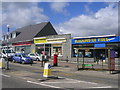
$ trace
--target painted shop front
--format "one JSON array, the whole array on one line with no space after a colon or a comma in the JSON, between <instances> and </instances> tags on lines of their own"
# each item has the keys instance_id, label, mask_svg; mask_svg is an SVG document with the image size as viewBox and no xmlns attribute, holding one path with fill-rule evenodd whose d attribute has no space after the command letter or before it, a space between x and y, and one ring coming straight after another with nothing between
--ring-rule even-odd
<instances>
[{"instance_id":1,"label":"painted shop front","mask_svg":"<svg viewBox=\"0 0 120 90\"><path fill-rule=\"evenodd\" d=\"M25 42L19 42L13 43L13 45L15 48L16 53L28 53L33 52L31 49L33 42L34 41L27 41Z\"/></svg>"},{"instance_id":2,"label":"painted shop front","mask_svg":"<svg viewBox=\"0 0 120 90\"><path fill-rule=\"evenodd\" d=\"M84 57L89 58L96 58L94 57L98 58L102 55L104 54L106 57L107 59L108 55L108 49L106 48L110 48L114 50L115 52L115 58L118 58L119 57L119 53L118 48L119 48L118 46L120 43L120 36L114 35L104 35L106 36L101 36L85 37L77 37L72 39L72 57L76 57L77 53L79 54L79 57L83 57L84 54ZM82 49L84 49L84 53L83 51Z\"/></svg>"},{"instance_id":3,"label":"painted shop front","mask_svg":"<svg viewBox=\"0 0 120 90\"><path fill-rule=\"evenodd\" d=\"M36 47L35 51L40 54L43 52L46 52L49 56L53 57L54 54L56 54L60 57L62 57L62 59L70 58L71 54L70 51L71 53L70 49L71 51L70 47L71 45L70 41L71 35L69 34L64 34L60 35L52 35L44 37L42 37L34 38L34 42L36 46Z\"/></svg>"}]
</instances>

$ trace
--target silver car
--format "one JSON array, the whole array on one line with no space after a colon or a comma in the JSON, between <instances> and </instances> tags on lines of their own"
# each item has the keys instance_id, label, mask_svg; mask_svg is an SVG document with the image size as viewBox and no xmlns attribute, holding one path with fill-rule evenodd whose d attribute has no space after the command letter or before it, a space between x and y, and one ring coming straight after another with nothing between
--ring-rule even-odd
<instances>
[{"instance_id":1,"label":"silver car","mask_svg":"<svg viewBox=\"0 0 120 90\"><path fill-rule=\"evenodd\" d=\"M30 57L35 61L42 61L42 56L37 54L31 53L27 55Z\"/></svg>"}]
</instances>

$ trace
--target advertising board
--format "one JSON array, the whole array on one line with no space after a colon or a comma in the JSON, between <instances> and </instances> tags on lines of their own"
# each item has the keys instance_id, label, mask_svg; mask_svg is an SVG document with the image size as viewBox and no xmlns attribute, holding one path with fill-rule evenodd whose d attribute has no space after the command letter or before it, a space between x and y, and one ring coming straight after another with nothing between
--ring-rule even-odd
<instances>
[{"instance_id":1,"label":"advertising board","mask_svg":"<svg viewBox=\"0 0 120 90\"><path fill-rule=\"evenodd\" d=\"M119 36L114 36L110 37L106 37L92 38L87 38L81 39L83 38L76 39L72 39L72 44L83 44L96 43L103 43L114 42L118 42L119 40Z\"/></svg>"}]
</instances>

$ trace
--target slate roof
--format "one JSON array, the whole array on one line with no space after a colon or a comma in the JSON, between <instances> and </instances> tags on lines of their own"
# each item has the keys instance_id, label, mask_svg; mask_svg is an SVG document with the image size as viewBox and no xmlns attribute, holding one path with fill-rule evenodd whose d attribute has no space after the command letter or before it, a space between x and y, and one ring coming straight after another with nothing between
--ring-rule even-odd
<instances>
[{"instance_id":1,"label":"slate roof","mask_svg":"<svg viewBox=\"0 0 120 90\"><path fill-rule=\"evenodd\" d=\"M10 33L12 33L16 32L21 33L15 38L9 39L9 43L20 42L26 41L30 41L33 40L34 37L36 37L36 35L40 37L40 36L53 35L57 35L57 33L53 27L50 22L45 22L41 23L33 25L26 26L18 29ZM46 33L44 32L48 32L50 27L51 31L49 31L53 33ZM3 44L7 43L6 42L6 40L1 43ZM44 31L44 29L47 30L44 28L48 27L47 31ZM43 34L40 34L41 33Z\"/></svg>"}]
</instances>

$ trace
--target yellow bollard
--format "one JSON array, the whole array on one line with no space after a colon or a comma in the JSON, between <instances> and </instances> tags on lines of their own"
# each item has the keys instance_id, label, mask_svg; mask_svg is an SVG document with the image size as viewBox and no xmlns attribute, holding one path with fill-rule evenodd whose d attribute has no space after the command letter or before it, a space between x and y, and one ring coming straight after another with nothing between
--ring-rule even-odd
<instances>
[{"instance_id":1,"label":"yellow bollard","mask_svg":"<svg viewBox=\"0 0 120 90\"><path fill-rule=\"evenodd\" d=\"M0 58L0 67L1 69L5 68L5 62L4 58Z\"/></svg>"},{"instance_id":2,"label":"yellow bollard","mask_svg":"<svg viewBox=\"0 0 120 90\"><path fill-rule=\"evenodd\" d=\"M44 77L50 77L51 75L51 65L49 63L45 63L44 68L43 78Z\"/></svg>"}]
</instances>

